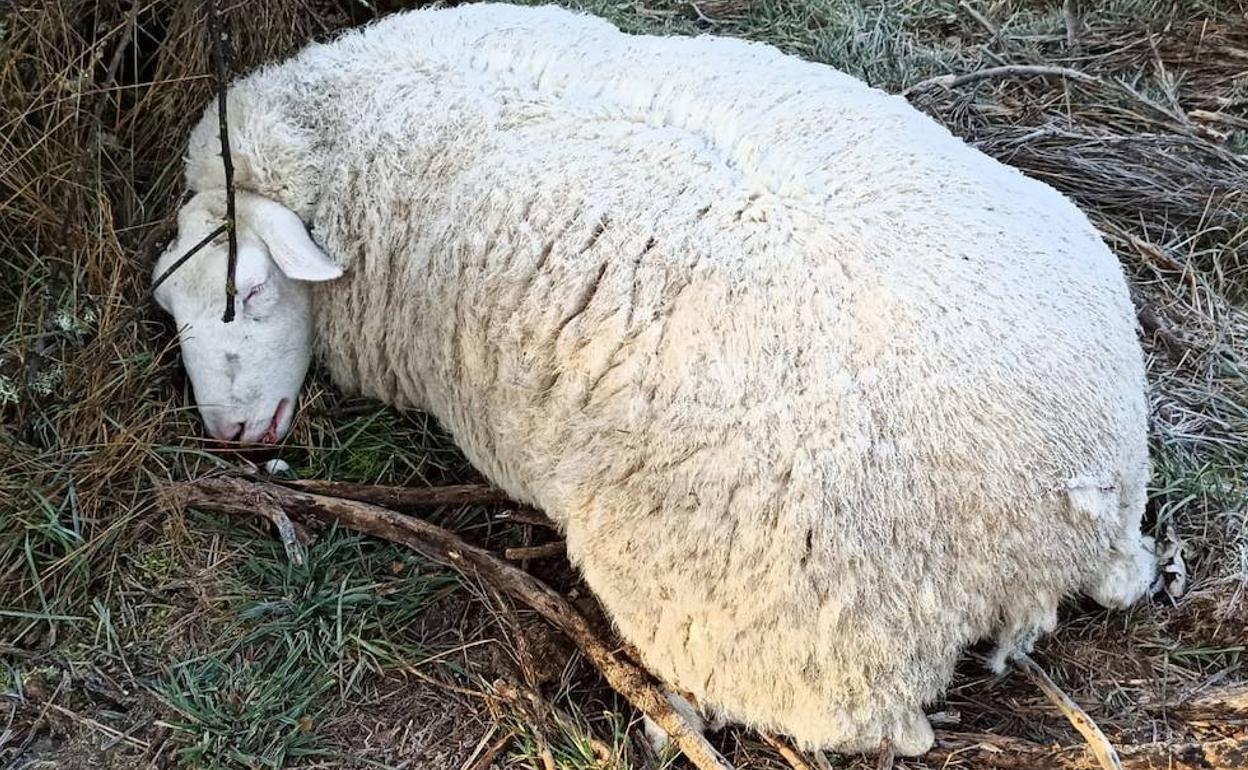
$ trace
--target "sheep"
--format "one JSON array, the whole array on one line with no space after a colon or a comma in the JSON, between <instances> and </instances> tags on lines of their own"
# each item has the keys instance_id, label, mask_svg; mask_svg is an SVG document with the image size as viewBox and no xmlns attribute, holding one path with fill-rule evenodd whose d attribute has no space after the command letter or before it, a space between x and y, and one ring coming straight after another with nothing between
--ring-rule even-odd
<instances>
[{"instance_id":1,"label":"sheep","mask_svg":"<svg viewBox=\"0 0 1248 770\"><path fill-rule=\"evenodd\" d=\"M208 432L224 440L275 441L285 435L313 351L340 389L437 416L475 467L517 500L543 509L564 531L569 555L624 637L672 692L689 692L706 715L791 736L800 746L856 753L889 738L900 755L923 754L934 740L923 709L941 697L961 653L978 639L994 639L997 671L1055 625L1059 600L1080 592L1109 607L1125 607L1145 594L1155 568L1151 540L1140 532L1149 468L1143 360L1123 272L1086 217L1062 194L974 150L900 98L765 45L709 36L687 39L624 35L605 21L563 10L487 4L397 14L242 78L229 89L228 124L238 177L240 319L222 323L225 246L214 244L160 286L156 299L177 321L185 364ZM184 169L191 197L179 213L178 236L156 265L157 274L222 221L225 195L213 104L190 136Z\"/></svg>"}]
</instances>

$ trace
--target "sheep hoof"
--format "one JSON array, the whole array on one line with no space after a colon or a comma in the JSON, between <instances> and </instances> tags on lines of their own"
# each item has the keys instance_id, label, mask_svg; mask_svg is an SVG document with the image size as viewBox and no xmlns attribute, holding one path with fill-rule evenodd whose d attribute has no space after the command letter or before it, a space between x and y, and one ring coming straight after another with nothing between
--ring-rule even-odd
<instances>
[{"instance_id":1,"label":"sheep hoof","mask_svg":"<svg viewBox=\"0 0 1248 770\"><path fill-rule=\"evenodd\" d=\"M902 717L892 741L893 750L897 756L919 756L928 752L934 744L935 739L933 730L925 714L920 709L914 709Z\"/></svg>"},{"instance_id":2,"label":"sheep hoof","mask_svg":"<svg viewBox=\"0 0 1248 770\"><path fill-rule=\"evenodd\" d=\"M1155 546L1152 538L1136 534L1123 539L1112 551L1108 562L1085 591L1102 606L1114 609L1120 609L1130 606L1147 593L1155 578L1156 568Z\"/></svg>"}]
</instances>

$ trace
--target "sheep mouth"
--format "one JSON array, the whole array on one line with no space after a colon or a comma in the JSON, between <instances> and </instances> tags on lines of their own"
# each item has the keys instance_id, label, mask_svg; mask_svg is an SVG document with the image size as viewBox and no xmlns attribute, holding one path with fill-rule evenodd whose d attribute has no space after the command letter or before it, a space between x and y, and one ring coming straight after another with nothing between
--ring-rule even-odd
<instances>
[{"instance_id":1,"label":"sheep mouth","mask_svg":"<svg viewBox=\"0 0 1248 770\"><path fill-rule=\"evenodd\" d=\"M277 443L278 437L278 432L290 400L287 398L282 398L279 402L266 431L261 437L260 441L264 444L273 444Z\"/></svg>"}]
</instances>

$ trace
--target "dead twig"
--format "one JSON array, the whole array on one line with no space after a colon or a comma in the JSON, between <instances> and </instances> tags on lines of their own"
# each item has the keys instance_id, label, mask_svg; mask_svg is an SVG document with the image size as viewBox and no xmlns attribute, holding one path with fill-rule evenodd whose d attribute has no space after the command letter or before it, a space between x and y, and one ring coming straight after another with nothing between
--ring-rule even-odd
<instances>
[{"instance_id":1,"label":"dead twig","mask_svg":"<svg viewBox=\"0 0 1248 770\"><path fill-rule=\"evenodd\" d=\"M49 702L47 706L49 710L71 720L77 724L105 735L114 743L123 743L133 748L144 750L150 747L149 743L96 720L56 704Z\"/></svg>"},{"instance_id":2,"label":"dead twig","mask_svg":"<svg viewBox=\"0 0 1248 770\"><path fill-rule=\"evenodd\" d=\"M181 256L155 280L149 289L153 294L159 286L192 257L222 234L228 230L228 224L223 224L212 231Z\"/></svg>"},{"instance_id":3,"label":"dead twig","mask_svg":"<svg viewBox=\"0 0 1248 770\"><path fill-rule=\"evenodd\" d=\"M1048 676L1044 671L1031 657L1024 653L1019 653L1014 658L1014 663L1025 676L1043 691L1046 696L1066 717L1080 734L1084 737L1103 770L1122 770L1122 764L1116 751L1095 721Z\"/></svg>"},{"instance_id":4,"label":"dead twig","mask_svg":"<svg viewBox=\"0 0 1248 770\"><path fill-rule=\"evenodd\" d=\"M504 557L510 561L521 561L531 559L552 558L564 555L567 546L562 542L553 542L541 545L507 548L504 552Z\"/></svg>"},{"instance_id":5,"label":"dead twig","mask_svg":"<svg viewBox=\"0 0 1248 770\"><path fill-rule=\"evenodd\" d=\"M1144 700L1139 705L1147 710L1182 716L1186 721L1209 721L1224 724L1248 722L1248 684L1234 684L1227 686L1208 690L1198 695L1177 699L1172 698L1163 700Z\"/></svg>"},{"instance_id":6,"label":"dead twig","mask_svg":"<svg viewBox=\"0 0 1248 770\"><path fill-rule=\"evenodd\" d=\"M966 0L960 0L959 5L981 26L990 34L990 42L1002 40L1001 36L1000 29L985 16L976 9Z\"/></svg>"},{"instance_id":7,"label":"dead twig","mask_svg":"<svg viewBox=\"0 0 1248 770\"><path fill-rule=\"evenodd\" d=\"M219 0L207 0L209 28L212 39L211 51L217 84L217 92L219 135L225 182L226 206L226 220L225 224L228 243L226 287L226 305L222 320L227 324L235 319L236 282L235 281L238 255L236 214L235 209L234 172L231 155L227 116L227 105L228 69L226 61L225 46L229 38L222 26L220 17Z\"/></svg>"},{"instance_id":8,"label":"dead twig","mask_svg":"<svg viewBox=\"0 0 1248 770\"><path fill-rule=\"evenodd\" d=\"M464 765L463 770L487 770L493 763L495 759L516 737L514 731L508 731L488 746L484 746L486 740L497 730L497 725L484 738L474 754Z\"/></svg>"},{"instance_id":9,"label":"dead twig","mask_svg":"<svg viewBox=\"0 0 1248 770\"><path fill-rule=\"evenodd\" d=\"M907 98L916 93L937 86L949 89L985 80L1030 77L1059 78L1102 87L1122 93L1168 119L1164 125L1180 133L1208 141L1208 137L1195 128L1185 114L1178 114L1173 110L1151 99L1125 83L1096 76L1073 68L1051 65L1004 65L956 75L948 74L928 78L904 89L900 95Z\"/></svg>"},{"instance_id":10,"label":"dead twig","mask_svg":"<svg viewBox=\"0 0 1248 770\"><path fill-rule=\"evenodd\" d=\"M758 735L763 741L771 747L795 770L814 770L801 754L784 739L759 730Z\"/></svg>"},{"instance_id":11,"label":"dead twig","mask_svg":"<svg viewBox=\"0 0 1248 770\"><path fill-rule=\"evenodd\" d=\"M307 493L347 499L400 510L427 510L450 506L507 504L512 502L505 492L493 486L478 484L452 485L433 487L414 487L371 485L315 480L291 480L276 482L286 487ZM516 516L512 516L518 521L523 520Z\"/></svg>"},{"instance_id":12,"label":"dead twig","mask_svg":"<svg viewBox=\"0 0 1248 770\"><path fill-rule=\"evenodd\" d=\"M1108 85L1103 79L1072 68L1049 65L1006 65L987 68L959 75L947 74L926 79L907 88L902 92L902 96L909 96L914 93L935 86L951 89L964 85L990 79L1004 79L1020 77L1056 77L1091 84Z\"/></svg>"},{"instance_id":13,"label":"dead twig","mask_svg":"<svg viewBox=\"0 0 1248 770\"><path fill-rule=\"evenodd\" d=\"M539 512L531 509L516 509L502 511L495 515L495 519L513 521L518 523L555 530L558 529L557 525L552 521Z\"/></svg>"},{"instance_id":14,"label":"dead twig","mask_svg":"<svg viewBox=\"0 0 1248 770\"><path fill-rule=\"evenodd\" d=\"M941 731L936 732L936 746L922 759L933 767L959 761L970 767L1004 770L1089 770L1098 766L1098 761L1086 745L1063 747L1044 745L1021 739L990 734ZM1204 770L1241 767L1248 747L1248 737L1240 736L1204 742L1182 743L1162 742L1119 746L1118 751L1125 770Z\"/></svg>"},{"instance_id":15,"label":"dead twig","mask_svg":"<svg viewBox=\"0 0 1248 770\"><path fill-rule=\"evenodd\" d=\"M673 742L699 770L731 770L731 765L675 711L648 673L616 654L614 646L601 639L587 621L564 597L524 571L467 542L442 527L373 504L306 493L275 484L228 477L216 477L163 489L161 495L166 504L188 505L235 514L255 515L268 506L280 508L287 514L331 523L408 546L435 562L449 566L524 603L569 637L616 691L667 732Z\"/></svg>"}]
</instances>

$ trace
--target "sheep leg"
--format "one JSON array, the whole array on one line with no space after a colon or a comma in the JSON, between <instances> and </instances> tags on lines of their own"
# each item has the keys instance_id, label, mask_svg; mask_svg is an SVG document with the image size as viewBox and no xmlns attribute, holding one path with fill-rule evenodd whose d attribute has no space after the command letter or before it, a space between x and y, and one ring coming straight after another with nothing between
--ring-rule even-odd
<instances>
[{"instance_id":1,"label":"sheep leg","mask_svg":"<svg viewBox=\"0 0 1248 770\"><path fill-rule=\"evenodd\" d=\"M1146 594L1154 580L1156 569L1155 544L1153 538L1142 535L1138 530L1131 528L1110 550L1108 561L1085 588L1085 592L1106 608L1120 609L1129 606Z\"/></svg>"},{"instance_id":2,"label":"sheep leg","mask_svg":"<svg viewBox=\"0 0 1248 770\"><path fill-rule=\"evenodd\" d=\"M817 748L843 754L871 754L877 752L883 740L888 740L894 755L906 757L923 755L934 746L935 734L923 710L918 707L880 709L866 721L858 724L853 731L845 734L842 738Z\"/></svg>"},{"instance_id":3,"label":"sheep leg","mask_svg":"<svg viewBox=\"0 0 1248 770\"><path fill-rule=\"evenodd\" d=\"M929 751L933 746L935 739L934 732L925 714L921 709L915 708L901 715L895 732L891 739L893 751L900 756L919 756Z\"/></svg>"},{"instance_id":4,"label":"sheep leg","mask_svg":"<svg viewBox=\"0 0 1248 770\"><path fill-rule=\"evenodd\" d=\"M1144 486L1138 474L1123 473L1116 483L1086 477L1073 480L1068 489L1069 501L1072 508L1095 521L1121 521L1122 528L1110 548L1100 569L1085 583L1082 590L1103 606L1114 609L1125 608L1143 596L1152 584L1156 570L1153 539L1142 535L1139 528L1144 506Z\"/></svg>"}]
</instances>

